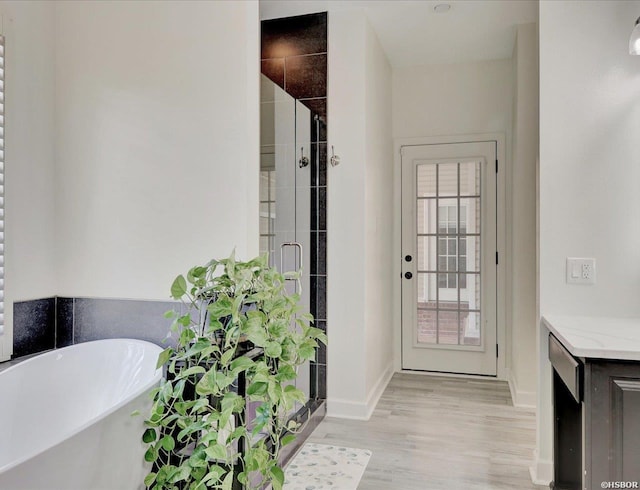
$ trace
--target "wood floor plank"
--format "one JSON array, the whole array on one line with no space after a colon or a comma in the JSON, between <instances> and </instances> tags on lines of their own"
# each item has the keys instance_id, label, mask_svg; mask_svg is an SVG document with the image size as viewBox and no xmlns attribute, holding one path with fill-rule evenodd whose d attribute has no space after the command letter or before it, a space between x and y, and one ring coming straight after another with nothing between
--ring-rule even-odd
<instances>
[{"instance_id":1,"label":"wood floor plank","mask_svg":"<svg viewBox=\"0 0 640 490\"><path fill-rule=\"evenodd\" d=\"M532 485L528 470L535 444L535 415L533 410L513 407L507 383L490 380L471 380L397 373L392 378L369 421L346 420L327 417L310 436L309 442L339 445L373 450L373 454L358 490L526 490L547 488Z\"/></svg>"}]
</instances>

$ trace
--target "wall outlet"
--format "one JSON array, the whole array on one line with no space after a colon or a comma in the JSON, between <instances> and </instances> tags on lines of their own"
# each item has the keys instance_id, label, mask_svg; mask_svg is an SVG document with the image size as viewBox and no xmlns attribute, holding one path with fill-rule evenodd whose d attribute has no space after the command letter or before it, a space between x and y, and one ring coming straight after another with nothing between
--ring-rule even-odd
<instances>
[{"instance_id":1,"label":"wall outlet","mask_svg":"<svg viewBox=\"0 0 640 490\"><path fill-rule=\"evenodd\" d=\"M596 266L594 258L573 258L569 257L567 260L566 279L568 284L575 284L592 285L596 283Z\"/></svg>"}]
</instances>

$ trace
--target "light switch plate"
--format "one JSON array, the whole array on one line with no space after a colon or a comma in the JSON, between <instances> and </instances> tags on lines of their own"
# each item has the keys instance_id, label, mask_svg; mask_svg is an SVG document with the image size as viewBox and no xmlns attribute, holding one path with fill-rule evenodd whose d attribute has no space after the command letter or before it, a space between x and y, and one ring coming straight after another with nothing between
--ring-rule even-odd
<instances>
[{"instance_id":1,"label":"light switch plate","mask_svg":"<svg viewBox=\"0 0 640 490\"><path fill-rule=\"evenodd\" d=\"M566 265L566 279L568 284L573 284L592 285L596 283L596 263L595 258L578 258L568 257Z\"/></svg>"}]
</instances>

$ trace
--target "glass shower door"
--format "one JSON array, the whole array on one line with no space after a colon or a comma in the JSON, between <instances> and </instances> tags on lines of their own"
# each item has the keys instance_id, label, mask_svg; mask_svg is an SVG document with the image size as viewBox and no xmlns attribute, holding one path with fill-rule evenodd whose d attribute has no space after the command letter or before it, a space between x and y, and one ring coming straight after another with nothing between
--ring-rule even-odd
<instances>
[{"instance_id":1,"label":"glass shower door","mask_svg":"<svg viewBox=\"0 0 640 490\"><path fill-rule=\"evenodd\" d=\"M295 241L301 246L299 260L296 264L297 270L302 271L299 283L300 305L303 312L309 312L311 308L310 300L311 292L309 275L311 262L310 254L311 244L311 190L310 186L311 158L311 111L300 102L296 100L295 109L295 143L296 155L294 163L295 183ZM296 383L296 387L305 393L307 400L311 395L311 380L310 363L308 361L299 367L298 376Z\"/></svg>"},{"instance_id":2,"label":"glass shower door","mask_svg":"<svg viewBox=\"0 0 640 490\"><path fill-rule=\"evenodd\" d=\"M262 74L261 79L261 126L260 185L260 253L268 252L270 264L281 272L301 271L300 279L287 281L287 292L300 294L302 311L307 313L310 309L310 281L307 267L310 263L310 164L311 115L310 110L301 104ZM311 394L311 375L308 361L299 368L296 386L309 398Z\"/></svg>"}]
</instances>

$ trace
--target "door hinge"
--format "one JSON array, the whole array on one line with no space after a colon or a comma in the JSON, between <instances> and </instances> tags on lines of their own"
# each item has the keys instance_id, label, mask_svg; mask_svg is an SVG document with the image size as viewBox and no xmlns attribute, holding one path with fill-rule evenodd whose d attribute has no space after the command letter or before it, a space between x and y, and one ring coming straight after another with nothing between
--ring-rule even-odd
<instances>
[{"instance_id":1,"label":"door hinge","mask_svg":"<svg viewBox=\"0 0 640 490\"><path fill-rule=\"evenodd\" d=\"M500 264L499 263L499 254L496 250L495 258L496 262L496 265Z\"/></svg>"},{"instance_id":2,"label":"door hinge","mask_svg":"<svg viewBox=\"0 0 640 490\"><path fill-rule=\"evenodd\" d=\"M499 356L499 346L500 345L496 344L496 358L500 357Z\"/></svg>"},{"instance_id":3,"label":"door hinge","mask_svg":"<svg viewBox=\"0 0 640 490\"><path fill-rule=\"evenodd\" d=\"M495 162L495 172L498 173L498 169L499 167L498 163L498 159L496 159Z\"/></svg>"}]
</instances>

